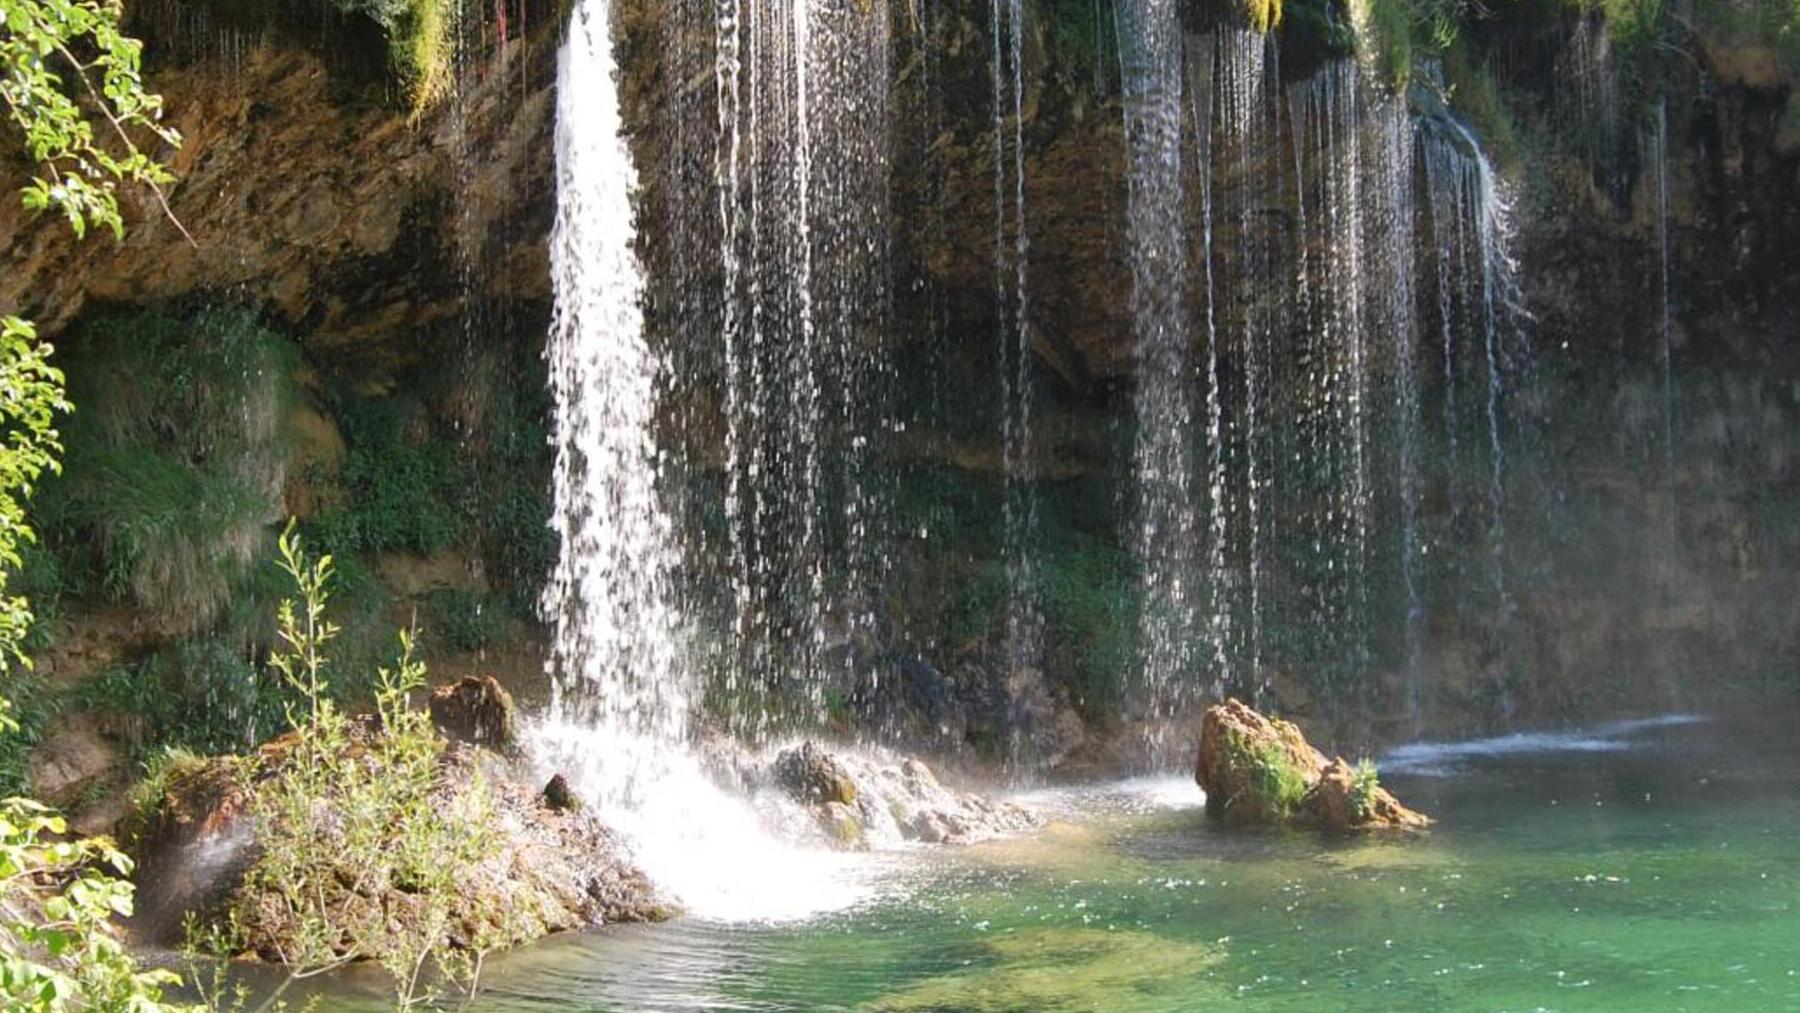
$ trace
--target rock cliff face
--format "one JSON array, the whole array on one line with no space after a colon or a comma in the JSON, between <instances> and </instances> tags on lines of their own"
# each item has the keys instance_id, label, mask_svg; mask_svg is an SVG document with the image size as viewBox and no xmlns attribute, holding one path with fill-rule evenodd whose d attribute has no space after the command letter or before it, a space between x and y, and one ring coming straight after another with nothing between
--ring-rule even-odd
<instances>
[{"instance_id":1,"label":"rock cliff face","mask_svg":"<svg viewBox=\"0 0 1800 1013\"><path fill-rule=\"evenodd\" d=\"M77 242L55 223L32 218L13 201L0 202L0 307L26 315L53 334L97 304L145 305L205 297L246 303L266 311L301 339L320 368L362 374L371 386L387 384L456 340L472 307L493 299L540 306L549 300L546 237L554 192L549 92L554 60L517 40L481 61L459 98L415 124L378 92L346 82L318 54L280 41L159 67L153 59L152 82L168 99L168 119L186 141L167 161L179 180L170 192L172 212L195 238L192 245L147 206L135 209L125 241Z\"/></svg>"},{"instance_id":2,"label":"rock cliff face","mask_svg":"<svg viewBox=\"0 0 1800 1013\"><path fill-rule=\"evenodd\" d=\"M1697 548L1658 585L1701 590L1652 603L1596 599L1589 587L1518 578L1516 611L1545 633L1521 655L1546 681L1497 700L1498 635L1447 630L1431 670L1450 689L1449 716L1569 710L1676 679L1653 658L1668 653L1637 636L1647 614L1694 658L1716 653L1740 630L1748 665L1800 624L1769 590L1795 525L1756 506L1800 475L1787 463L1800 351L1800 106L1791 67L1767 42L1701 34L1671 75L1663 169L1642 114L1600 124L1572 95L1574 16L1519 16L1482 27L1522 140L1503 162L1520 187L1519 245L1535 344L1567 384L1520 409L1536 419L1603 403L1619 424L1600 454L1592 426L1565 430L1547 457L1580 462L1569 488L1550 497L1660 531ZM334 376L371 395L417 391L441 430L482 434L483 389L536 381L480 367L496 347L532 356L551 311L546 244L554 208L552 94L559 23L546 1L503 41L495 24L473 29L457 95L413 123L356 54L380 53L370 39L322 37L344 25L288 30L216 47L146 23L152 77L187 145L172 156L174 210L198 244L141 208L125 242L77 242L0 201L0 310L34 316L53 336L98 307L222 301L250 303L302 343L307 390ZM1088 4L1027 3L1020 128L1032 298L1026 330L1043 378L1036 471L1067 490L1085 538L1117 540L1117 502L1079 480L1115 481L1125 468L1116 435L1130 420L1122 395L1131 381L1125 165L1115 38L1091 28ZM991 483L1002 466L993 412L995 174L988 23L982 11L943 9L922 30L909 4L893 4L889 140L893 321L881 340L903 365L943 354L951 381L942 433L914 429L896 439L897 456ZM711 178L707 151L674 144L676 131L708 133L715 127L710 31L676 0L627 0L619 9L628 120L641 175L640 233L654 288L678 259L715 249L711 204L682 203L681 181ZM1103 727L1103 698L1074 671L1084 654L1109 659L1087 630L1052 629L1044 672L1002 672L991 625L920 648L872 644L869 655L905 653L906 691L926 698L918 724L954 728L968 741L1004 742L1003 726L1029 715L1057 762L1092 762L1106 753L1079 726ZM1663 331L1661 256L1670 251L1671 339L1677 379L1694 393L1693 437L1673 482L1686 508L1666 507L1666 486L1646 480ZM677 357L709 341L703 315L658 287L649 316ZM696 388L664 413L685 420L694 461L720 459L716 393ZM931 556L922 594L895 593L895 612L924 611L974 579L963 560ZM1323 720L1327 711L1302 672L1274 672L1277 692L1295 713ZM1595 684L1563 676L1621 656L1641 652L1644 671ZM1469 522L1435 494L1425 500L1426 523L1461 538ZM1283 58L1292 76L1317 59L1319 46L1296 29ZM1606 523L1519 549L1549 560ZM476 366L451 383L426 382L427 368L461 358ZM141 649L139 630L87 651L106 660ZM302 486L288 498L303 513L318 496ZM422 566L401 560L383 569L397 581ZM331 444L335 423L320 409L316 427ZM477 552L451 569L483 571ZM1092 625L1116 627L1130 618L1105 614Z\"/></svg>"}]
</instances>

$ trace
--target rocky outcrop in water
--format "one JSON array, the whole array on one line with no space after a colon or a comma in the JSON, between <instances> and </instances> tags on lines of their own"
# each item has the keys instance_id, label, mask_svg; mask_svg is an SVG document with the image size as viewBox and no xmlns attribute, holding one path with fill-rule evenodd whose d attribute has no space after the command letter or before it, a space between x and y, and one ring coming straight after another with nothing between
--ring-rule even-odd
<instances>
[{"instance_id":1,"label":"rocky outcrop in water","mask_svg":"<svg viewBox=\"0 0 1800 1013\"><path fill-rule=\"evenodd\" d=\"M477 809L489 813L490 848L458 884L447 940L454 948L500 933L516 943L554 932L612 923L662 920L674 910L632 861L619 837L591 813L575 805L559 805L498 754L479 746L453 743L439 756L434 794L450 806L480 792ZM140 810L122 826L120 836L138 860L139 916L135 925L140 939L168 944L181 942L186 916L232 911L237 918L235 950L278 960L294 927L287 906L263 896L253 872L261 858L255 824L255 792L287 762L294 740L290 735L266 745L256 757L195 758L173 764L145 794ZM325 884L332 908L377 910L402 918L413 902L403 884L360 886ZM355 741L364 742L374 724L363 723ZM409 828L394 826L396 848Z\"/></svg>"},{"instance_id":2,"label":"rocky outcrop in water","mask_svg":"<svg viewBox=\"0 0 1800 1013\"><path fill-rule=\"evenodd\" d=\"M781 751L768 769L771 782L814 823L825 839L837 847L864 848L878 843L913 842L932 844L967 844L1029 830L1042 823L1034 813L1015 804L943 786L925 763L910 756L895 763L846 753L833 754L810 742Z\"/></svg>"},{"instance_id":3,"label":"rocky outcrop in water","mask_svg":"<svg viewBox=\"0 0 1800 1013\"><path fill-rule=\"evenodd\" d=\"M1236 699L1208 708L1203 718L1195 779L1206 794L1207 814L1229 825L1280 824L1312 825L1339 831L1386 829L1421 829L1432 824L1429 818L1405 807L1379 784L1373 766L1353 766L1341 758L1329 759L1308 743L1300 729L1290 722L1266 717Z\"/></svg>"}]
</instances>

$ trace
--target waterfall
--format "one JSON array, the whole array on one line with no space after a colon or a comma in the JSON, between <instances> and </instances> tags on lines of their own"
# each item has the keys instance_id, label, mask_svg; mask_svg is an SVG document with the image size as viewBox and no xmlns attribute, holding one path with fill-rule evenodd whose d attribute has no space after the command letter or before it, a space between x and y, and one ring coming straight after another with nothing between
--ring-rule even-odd
<instances>
[{"instance_id":1,"label":"waterfall","mask_svg":"<svg viewBox=\"0 0 1800 1013\"><path fill-rule=\"evenodd\" d=\"M715 785L692 746L690 723L699 695L689 622L673 584L680 558L662 487L666 477L652 431L664 368L643 332L644 273L637 257L632 197L637 177L622 128L607 0L577 0L557 69L557 207L550 248L555 309L547 351L554 404L553 523L561 548L543 603L552 631L552 705L530 740L542 768L565 772L611 827L622 833L651 878L697 915L729 919L798 916L851 902L861 891L845 876L842 856L795 849L771 836L748 803Z\"/></svg>"},{"instance_id":2,"label":"waterfall","mask_svg":"<svg viewBox=\"0 0 1800 1013\"><path fill-rule=\"evenodd\" d=\"M707 37L711 66L682 75L669 213L687 232L654 248L673 252L675 318L646 320L631 201L636 182L621 126L605 0L578 3L559 70L558 209L552 252L557 308L549 354L556 405L555 521L563 549L544 604L556 630L555 752L627 832L672 854L711 854L726 810L689 746L701 698L725 729L756 745L789 728L815 728L844 700L869 699L888 659L876 613L887 565L888 435L894 432L888 237L889 17L884 7L741 0L681 4L673 37ZM1488 535L1502 620L1509 612L1503 563L1506 412L1523 345L1507 195L1471 131L1453 117L1420 113L1349 59L1284 88L1274 40L1242 29L1184 38L1174 0L1127 0L1117 6L1126 165L1133 353L1131 503L1123 538L1135 561L1141 693L1134 701L1153 729L1210 691L1267 692L1282 677L1313 676L1328 706L1404 702L1416 722L1427 704L1427 608L1432 596L1423 437L1431 307L1441 328L1447 437L1455 457L1459 381L1485 376L1486 399L1463 398L1488 431ZM1035 369L1025 155L1026 11L1022 0L991 0L993 304L1006 579L1005 652L1010 676L1042 663ZM674 522L708 501L723 508L711 535ZM673 378L674 356L709 347L703 378ZM1414 247L1428 213L1433 252L1428 267ZM717 407L658 410L669 394Z\"/></svg>"},{"instance_id":3,"label":"waterfall","mask_svg":"<svg viewBox=\"0 0 1800 1013\"><path fill-rule=\"evenodd\" d=\"M1513 603L1507 580L1505 495L1507 462L1504 403L1528 354L1523 324L1530 319L1520 295L1516 261L1510 251L1512 226L1510 201L1492 164L1469 127L1451 115L1434 118L1425 149L1440 278L1440 314L1444 320L1447 413L1455 413L1452 354L1452 320L1465 323L1479 342L1480 371L1485 377L1485 397L1481 403L1479 424L1488 435L1488 468L1485 501L1494 638L1498 642L1512 617ZM1464 280L1445 283L1452 244L1456 255L1455 273ZM1456 225L1455 240L1450 240L1446 217ZM1508 706L1507 686L1501 685L1502 707Z\"/></svg>"},{"instance_id":4,"label":"waterfall","mask_svg":"<svg viewBox=\"0 0 1800 1013\"><path fill-rule=\"evenodd\" d=\"M1037 514L1032 425L1034 386L1029 335L1028 236L1024 171L1024 87L1023 0L995 0L991 3L995 227L995 291L1000 382L1004 548L1007 569L1006 660L1008 677L1040 664L1040 619L1036 600L1034 551ZM1023 761L1024 743L1015 728L1013 762ZM1008 243L1006 210L1009 196L1012 204L1012 240Z\"/></svg>"},{"instance_id":5,"label":"waterfall","mask_svg":"<svg viewBox=\"0 0 1800 1013\"><path fill-rule=\"evenodd\" d=\"M752 702L728 716L739 731L758 735L791 720L813 721L822 713L829 687L858 678L859 644L874 622L874 600L885 558L884 475L875 465L891 421L890 369L877 352L888 309L887 214L888 20L884 4L829 6L761 0L726 0L716 6L714 87L718 108L713 162L721 244L719 339L722 361L724 496L733 644L720 668L726 697Z\"/></svg>"},{"instance_id":6,"label":"waterfall","mask_svg":"<svg viewBox=\"0 0 1800 1013\"><path fill-rule=\"evenodd\" d=\"M1258 34L1227 29L1185 42L1197 202L1195 285L1203 286L1205 360L1184 384L1187 342L1170 337L1187 325L1179 277L1184 251L1157 230L1182 230L1180 176L1157 167L1155 46L1141 4L1123 21L1138 57L1126 67L1135 327L1139 358L1136 548L1142 567L1146 675L1153 707L1181 700L1172 672L1195 661L1164 642L1186 613L1210 607L1203 634L1219 677L1213 691L1265 692L1277 673L1308 672L1331 706L1399 704L1418 722L1427 706L1427 628L1429 588L1422 345L1432 307L1440 330L1448 500L1457 511L1458 385L1465 369L1486 376L1480 419L1488 434L1487 513L1500 620L1510 613L1503 570L1506 401L1525 354L1515 265L1509 252L1510 208L1497 174L1465 125L1445 115L1419 111L1354 60L1338 61L1277 93L1276 47ZM1278 641L1264 634L1265 616L1306 616L1304 635L1282 622ZM1173 502L1207 504L1212 525L1200 532ZM1421 275L1415 235L1429 214L1430 272ZM1186 425L1192 435L1172 437L1145 428ZM1193 464L1205 469L1204 486L1179 495L1194 482ZM1182 454L1204 443L1204 460Z\"/></svg>"},{"instance_id":7,"label":"waterfall","mask_svg":"<svg viewBox=\"0 0 1800 1013\"><path fill-rule=\"evenodd\" d=\"M1665 469L1673 474L1675 453L1675 420L1672 331L1673 326L1670 265L1667 117L1668 102L1666 94L1658 104L1656 112L1654 147L1657 165L1657 183L1661 305L1660 324Z\"/></svg>"},{"instance_id":8,"label":"waterfall","mask_svg":"<svg viewBox=\"0 0 1800 1013\"><path fill-rule=\"evenodd\" d=\"M1392 338L1398 498L1400 503L1400 570L1405 599L1402 640L1403 668L1408 712L1416 733L1420 729L1423 691L1423 631L1424 609L1421 584L1419 427L1420 423L1416 339L1418 309L1414 302L1414 125L1399 100L1387 102L1377 118L1383 145L1381 198L1387 280L1377 287L1383 330Z\"/></svg>"},{"instance_id":9,"label":"waterfall","mask_svg":"<svg viewBox=\"0 0 1800 1013\"><path fill-rule=\"evenodd\" d=\"M1193 455L1191 427L1196 413L1192 385L1187 281L1186 194L1183 181L1181 48L1174 0L1121 0L1118 6L1128 177L1128 212L1132 282L1131 305L1135 363L1135 507L1129 541L1140 569L1142 675L1149 707L1155 715L1170 714L1187 692L1196 630L1195 545L1197 519L1193 504Z\"/></svg>"},{"instance_id":10,"label":"waterfall","mask_svg":"<svg viewBox=\"0 0 1800 1013\"><path fill-rule=\"evenodd\" d=\"M1271 323L1263 281L1269 274L1269 251L1261 246L1261 231L1253 217L1264 201L1256 171L1258 159L1265 154L1259 147L1267 39L1258 31L1239 29L1221 32L1218 41L1220 87L1229 114L1221 120L1227 153L1234 156L1233 170L1237 236L1235 265L1238 354L1243 381L1242 413L1236 426L1245 466L1242 505L1245 539L1246 641L1241 679L1229 680L1260 691L1262 678L1262 603L1264 503L1261 496L1270 466L1263 449L1267 439L1264 422Z\"/></svg>"},{"instance_id":11,"label":"waterfall","mask_svg":"<svg viewBox=\"0 0 1800 1013\"><path fill-rule=\"evenodd\" d=\"M1506 457L1502 425L1502 408L1511 358L1505 346L1521 302L1516 274L1517 266L1510 253L1511 204L1486 153L1467 126L1452 117L1446 121L1461 142L1473 164L1473 173L1464 175L1474 185L1471 200L1480 274L1482 339L1487 379L1486 418L1490 441L1489 532L1498 620L1503 625L1509 621L1513 605L1506 583L1504 502Z\"/></svg>"},{"instance_id":12,"label":"waterfall","mask_svg":"<svg viewBox=\"0 0 1800 1013\"><path fill-rule=\"evenodd\" d=\"M680 654L685 624L673 606L671 579L677 561L670 520L659 497L658 458L651 431L661 364L645 342L641 309L644 276L636 254L631 197L637 177L623 137L604 2L588 1L573 16L558 68L557 209L550 249L556 307L547 352L554 401L553 523L561 548L543 603L554 634L552 660L559 712L618 733L624 762L614 764L600 793L609 800L628 804L645 772L658 766L657 752L684 739L693 690Z\"/></svg>"},{"instance_id":13,"label":"waterfall","mask_svg":"<svg viewBox=\"0 0 1800 1013\"><path fill-rule=\"evenodd\" d=\"M1211 613L1208 629L1214 672L1213 692L1221 694L1229 673L1230 607L1227 596L1230 582L1227 560L1228 539L1226 469L1223 448L1223 398L1221 390L1217 298L1213 266L1214 246L1212 148L1214 81L1216 54L1213 36L1188 42L1191 108L1193 112L1196 171L1201 195L1203 276L1205 288L1206 386L1207 502L1210 516L1206 574L1209 588Z\"/></svg>"}]
</instances>

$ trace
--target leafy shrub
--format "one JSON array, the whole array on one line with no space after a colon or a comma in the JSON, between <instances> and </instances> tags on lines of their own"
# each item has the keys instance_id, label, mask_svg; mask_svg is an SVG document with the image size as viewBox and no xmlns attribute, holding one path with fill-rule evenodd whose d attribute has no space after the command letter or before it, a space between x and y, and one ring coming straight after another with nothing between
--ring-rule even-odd
<instances>
[{"instance_id":1,"label":"leafy shrub","mask_svg":"<svg viewBox=\"0 0 1800 1013\"><path fill-rule=\"evenodd\" d=\"M1038 586L1044 618L1053 635L1065 643L1072 658L1073 694L1079 707L1090 717L1111 714L1120 700L1127 673L1134 670L1139 643L1137 613L1141 596L1132 577L1128 555L1114 546L1064 532L1065 542L1047 547L1039 563Z\"/></svg>"},{"instance_id":2,"label":"leafy shrub","mask_svg":"<svg viewBox=\"0 0 1800 1013\"><path fill-rule=\"evenodd\" d=\"M339 476L346 502L312 521L306 534L336 558L359 553L409 552L427 556L450 547L459 537L462 519L454 503L458 485L455 458L450 443L434 437L422 404L408 397L362 398L340 391L332 403L348 446Z\"/></svg>"},{"instance_id":3,"label":"leafy shrub","mask_svg":"<svg viewBox=\"0 0 1800 1013\"><path fill-rule=\"evenodd\" d=\"M1350 797L1353 813L1358 821L1368 820L1373 814L1375 797L1380 787L1378 771L1372 760L1364 759L1358 763L1353 773Z\"/></svg>"},{"instance_id":4,"label":"leafy shrub","mask_svg":"<svg viewBox=\"0 0 1800 1013\"><path fill-rule=\"evenodd\" d=\"M1267 33L1280 26L1283 17L1282 0L1243 0L1244 8L1251 25L1258 31Z\"/></svg>"},{"instance_id":5,"label":"leafy shrub","mask_svg":"<svg viewBox=\"0 0 1800 1013\"><path fill-rule=\"evenodd\" d=\"M252 747L281 729L286 695L260 671L245 646L220 637L200 637L175 642L137 662L109 669L76 689L72 702L82 709L112 714L129 729L136 750L142 755L169 748L214 755Z\"/></svg>"},{"instance_id":6,"label":"leafy shrub","mask_svg":"<svg viewBox=\"0 0 1800 1013\"><path fill-rule=\"evenodd\" d=\"M53 702L38 679L28 674L14 679L9 683L7 699L11 709L2 715L13 724L11 729L0 734L0 798L23 795L31 788L30 757L41 741L54 713Z\"/></svg>"},{"instance_id":7,"label":"leafy shrub","mask_svg":"<svg viewBox=\"0 0 1800 1013\"><path fill-rule=\"evenodd\" d=\"M431 628L439 642L456 650L473 651L499 645L504 641L507 632L505 621L508 614L505 603L494 596L483 592L459 589L444 589L427 594L427 604L434 621Z\"/></svg>"},{"instance_id":8,"label":"leafy shrub","mask_svg":"<svg viewBox=\"0 0 1800 1013\"><path fill-rule=\"evenodd\" d=\"M1412 59L1412 37L1414 26L1411 8L1406 0L1350 0L1349 8L1359 53L1365 65L1373 69L1378 79L1403 89L1410 78Z\"/></svg>"},{"instance_id":9,"label":"leafy shrub","mask_svg":"<svg viewBox=\"0 0 1800 1013\"><path fill-rule=\"evenodd\" d=\"M159 125L161 98L143 89L139 75L140 43L120 31L121 4L7 0L0 28L0 66L10 117L38 174L23 190L27 209L61 212L78 238L91 222L124 232L114 188L120 180L145 187L161 199L160 184L172 178L165 167L135 147L127 129L150 133L169 146L179 146L179 135ZM19 1013L54 1013L74 1009L128 1010L141 1013L164 1011L163 989L180 982L166 971L141 971L112 930L111 919L133 909L128 860L103 839L67 841L65 821L34 801L15 798L0 804L0 1004ZM26 653L33 617L28 600L8 590L9 579L23 566L21 548L36 540L24 509L45 474L57 471L62 446L56 417L69 411L62 373L49 363L52 350L23 319L0 317L0 546L0 677L10 677L30 664ZM19 732L9 701L16 679L0 687L0 738ZM117 139L94 128L99 118L116 128ZM85 108L72 93L81 91L94 100Z\"/></svg>"},{"instance_id":10,"label":"leafy shrub","mask_svg":"<svg viewBox=\"0 0 1800 1013\"><path fill-rule=\"evenodd\" d=\"M1227 739L1227 747L1235 757L1235 763L1248 771L1256 797L1267 802L1273 810L1272 815L1284 819L1292 815L1304 801L1308 788L1304 775L1291 761L1285 749L1278 742L1250 743L1234 733Z\"/></svg>"},{"instance_id":11,"label":"leafy shrub","mask_svg":"<svg viewBox=\"0 0 1800 1013\"><path fill-rule=\"evenodd\" d=\"M66 840L67 827L63 819L36 802L15 797L0 803L0 875L6 882L7 917L0 938L0 995L8 1010L20 1013L58 1013L65 1010L130 1010L139 1013L179 1009L162 1002L164 989L181 984L178 977L165 970L140 970L111 926L111 918L132 913L131 861L104 839ZM34 881L57 883L58 887L44 896L24 900L15 884Z\"/></svg>"},{"instance_id":12,"label":"leafy shrub","mask_svg":"<svg viewBox=\"0 0 1800 1013\"><path fill-rule=\"evenodd\" d=\"M315 560L305 555L291 529L278 542L284 567L298 589L298 599L284 602L279 612L282 647L268 659L294 695L288 716L296 735L278 769L255 785L251 798L260 856L227 922L233 927L258 926L260 936L283 940L278 957L292 977L304 976L355 959L374 960L390 973L402 1008L431 997L422 973L428 964L450 980L470 980L475 970L465 950L453 949L446 942L465 879L494 843L492 802L480 781L459 793L441 785L442 741L426 714L409 706L409 696L425 683L426 667L414 658L410 635L401 634L401 660L377 675L378 725L364 729L333 705L327 650L340 632L326 615L334 569L329 555ZM495 937L473 940L475 951L512 941L503 912L492 912ZM404 895L408 908L398 916L380 898Z\"/></svg>"}]
</instances>

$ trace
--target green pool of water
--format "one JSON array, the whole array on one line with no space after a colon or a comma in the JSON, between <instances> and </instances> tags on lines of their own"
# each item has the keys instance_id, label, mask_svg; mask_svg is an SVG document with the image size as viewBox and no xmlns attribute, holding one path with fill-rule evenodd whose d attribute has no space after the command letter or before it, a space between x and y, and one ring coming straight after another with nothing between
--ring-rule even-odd
<instances>
[{"instance_id":1,"label":"green pool of water","mask_svg":"<svg viewBox=\"0 0 1800 1013\"><path fill-rule=\"evenodd\" d=\"M1800 1010L1800 737L1768 717L1646 729L1569 749L1441 759L1438 773L1390 773L1385 781L1410 803L1436 814L1441 826L1423 838L1332 840L1308 833L1228 833L1209 826L1176 781L1068 790L1039 798L1060 819L1037 836L957 851L912 851L872 863L877 896L860 906L792 925L717 925L690 920L564 936L490 962L475 1010L1179 1011L1184 1010ZM333 984L333 1009L379 994L380 982L355 976Z\"/></svg>"}]
</instances>

